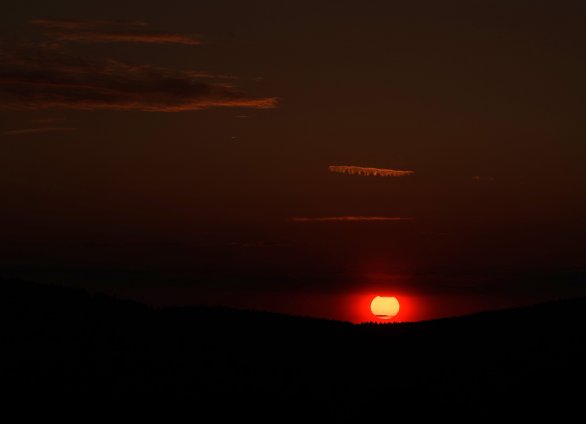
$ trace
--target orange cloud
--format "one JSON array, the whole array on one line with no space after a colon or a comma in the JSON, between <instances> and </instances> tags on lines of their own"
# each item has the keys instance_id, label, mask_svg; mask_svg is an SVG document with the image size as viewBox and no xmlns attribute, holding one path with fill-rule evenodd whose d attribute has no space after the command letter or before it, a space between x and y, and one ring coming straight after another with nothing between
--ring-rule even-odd
<instances>
[{"instance_id":1,"label":"orange cloud","mask_svg":"<svg viewBox=\"0 0 586 424\"><path fill-rule=\"evenodd\" d=\"M360 222L383 221L407 221L412 220L412 218L391 216L331 216L329 217L294 217L290 218L291 221L296 222Z\"/></svg>"},{"instance_id":2,"label":"orange cloud","mask_svg":"<svg viewBox=\"0 0 586 424\"><path fill-rule=\"evenodd\" d=\"M408 175L414 173L414 171L408 170L398 170L379 168L375 168L355 166L338 166L332 165L328 167L329 172L348 174L352 175L371 176L396 177Z\"/></svg>"},{"instance_id":3,"label":"orange cloud","mask_svg":"<svg viewBox=\"0 0 586 424\"><path fill-rule=\"evenodd\" d=\"M133 21L82 20L50 19L35 19L28 22L34 25L42 28L54 38L63 41L70 41L90 43L107 42L130 42L139 43L201 45L201 41L185 35L174 33L159 31L149 30L147 22Z\"/></svg>"}]
</instances>

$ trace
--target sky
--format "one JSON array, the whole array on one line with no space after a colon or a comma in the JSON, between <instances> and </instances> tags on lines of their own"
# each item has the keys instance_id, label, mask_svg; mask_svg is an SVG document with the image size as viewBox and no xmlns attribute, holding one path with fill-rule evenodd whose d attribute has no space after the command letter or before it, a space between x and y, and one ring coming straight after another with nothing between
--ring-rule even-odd
<instances>
[{"instance_id":1,"label":"sky","mask_svg":"<svg viewBox=\"0 0 586 424\"><path fill-rule=\"evenodd\" d=\"M585 226L586 201L585 138L586 58L584 54L586 5L581 1L375 1L359 2L194 0L99 1L35 0L5 6L0 22L0 276L74 286L160 306L211 304L355 322L376 321L368 306L375 295L396 296L402 306L394 321L418 321L586 295Z\"/></svg>"}]
</instances>

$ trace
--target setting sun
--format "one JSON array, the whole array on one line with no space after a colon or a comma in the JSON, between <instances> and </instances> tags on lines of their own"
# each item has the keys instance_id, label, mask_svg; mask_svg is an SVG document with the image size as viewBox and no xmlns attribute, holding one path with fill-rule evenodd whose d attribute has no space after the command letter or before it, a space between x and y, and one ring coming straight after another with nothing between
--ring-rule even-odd
<instances>
[{"instance_id":1,"label":"setting sun","mask_svg":"<svg viewBox=\"0 0 586 424\"><path fill-rule=\"evenodd\" d=\"M398 314L399 308L399 304L398 300L394 297L386 296L377 296L372 300L370 308L373 314L379 318L384 319L388 319L392 318Z\"/></svg>"}]
</instances>

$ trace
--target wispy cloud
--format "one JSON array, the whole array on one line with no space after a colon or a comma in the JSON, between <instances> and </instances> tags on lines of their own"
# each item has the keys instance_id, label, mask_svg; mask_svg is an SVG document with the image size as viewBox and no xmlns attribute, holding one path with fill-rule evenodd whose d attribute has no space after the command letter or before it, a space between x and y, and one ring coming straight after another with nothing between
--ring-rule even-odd
<instances>
[{"instance_id":1,"label":"wispy cloud","mask_svg":"<svg viewBox=\"0 0 586 424\"><path fill-rule=\"evenodd\" d=\"M277 99L273 97L256 97L243 93L230 84L210 80L208 74L203 82L201 73L146 65L135 65L109 59L91 59L70 55L60 46L40 44L40 46L0 50L0 108L21 109L46 109L51 108L85 110L126 110L171 112L199 110L216 107L236 107L266 109L276 107Z\"/></svg>"},{"instance_id":2,"label":"wispy cloud","mask_svg":"<svg viewBox=\"0 0 586 424\"><path fill-rule=\"evenodd\" d=\"M59 132L64 132L73 131L77 128L69 127L40 127L38 128L31 128L21 129L7 130L2 133L5 135L19 135L36 134L40 133Z\"/></svg>"},{"instance_id":3,"label":"wispy cloud","mask_svg":"<svg viewBox=\"0 0 586 424\"><path fill-rule=\"evenodd\" d=\"M327 168L330 172L364 176L371 176L394 177L399 177L409 175L415 172L411 170L399 170L380 168L365 167L357 166L336 165L332 165Z\"/></svg>"},{"instance_id":4,"label":"wispy cloud","mask_svg":"<svg viewBox=\"0 0 586 424\"><path fill-rule=\"evenodd\" d=\"M69 41L87 43L121 42L165 44L199 45L201 41L190 36L169 32L151 30L148 23L139 21L82 20L58 19L35 19L28 22L41 28L48 33L51 37L60 41Z\"/></svg>"},{"instance_id":5,"label":"wispy cloud","mask_svg":"<svg viewBox=\"0 0 586 424\"><path fill-rule=\"evenodd\" d=\"M290 221L297 222L362 222L385 221L409 221L413 219L408 217L384 216L329 216L327 217L294 217L290 218Z\"/></svg>"}]
</instances>

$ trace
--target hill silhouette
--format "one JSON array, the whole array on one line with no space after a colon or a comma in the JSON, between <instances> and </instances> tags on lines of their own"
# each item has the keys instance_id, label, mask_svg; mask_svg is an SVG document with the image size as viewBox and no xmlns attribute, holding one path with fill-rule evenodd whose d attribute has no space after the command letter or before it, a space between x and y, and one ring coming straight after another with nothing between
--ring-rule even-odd
<instances>
[{"instance_id":1,"label":"hill silhouette","mask_svg":"<svg viewBox=\"0 0 586 424\"><path fill-rule=\"evenodd\" d=\"M153 405L190 406L195 417L216 417L206 422L249 419L277 422L289 421L362 422L402 416L412 418L465 417L471 421L491 415L501 417L539 415L549 412L559 416L580 413L584 395L586 340L586 299L570 299L523 307L420 322L360 324L218 307L156 308L74 288L44 285L25 281L3 280L1 317L2 351L1 382L6 402L49 402L56 406L93 400L103 408L121 404L140 404L143 411Z\"/></svg>"}]
</instances>

